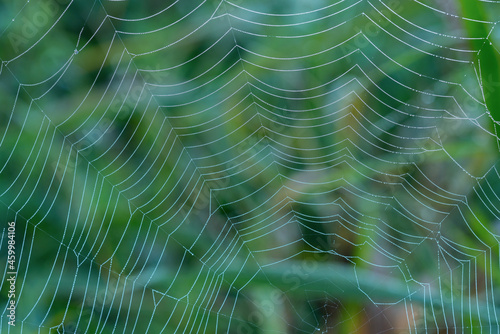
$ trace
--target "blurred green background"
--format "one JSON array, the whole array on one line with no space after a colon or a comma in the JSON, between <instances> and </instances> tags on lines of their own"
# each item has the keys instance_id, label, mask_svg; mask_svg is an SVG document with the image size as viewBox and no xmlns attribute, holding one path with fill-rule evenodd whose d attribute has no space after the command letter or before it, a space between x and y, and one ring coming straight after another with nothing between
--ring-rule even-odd
<instances>
[{"instance_id":1,"label":"blurred green background","mask_svg":"<svg viewBox=\"0 0 500 334\"><path fill-rule=\"evenodd\" d=\"M500 175L497 168L498 152L500 30L497 26L500 4L493 1L404 1L400 0L320 1L100 1L34 0L17 2L0 1L0 209L3 231L0 247L0 268L5 264L0 289L1 333L495 333L499 331L500 236ZM16 327L7 325L7 224L16 221Z\"/></svg>"}]
</instances>

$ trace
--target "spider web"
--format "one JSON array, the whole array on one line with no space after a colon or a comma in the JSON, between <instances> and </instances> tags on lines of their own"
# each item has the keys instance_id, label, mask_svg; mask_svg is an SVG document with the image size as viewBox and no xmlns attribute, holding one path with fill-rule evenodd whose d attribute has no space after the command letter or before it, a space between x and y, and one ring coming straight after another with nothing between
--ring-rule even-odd
<instances>
[{"instance_id":1,"label":"spider web","mask_svg":"<svg viewBox=\"0 0 500 334\"><path fill-rule=\"evenodd\" d=\"M496 1L471 1L469 7L458 1L343 0L337 1L196 1L109 1L45 0L20 3L0 2L0 103L0 209L4 226L0 251L3 260L1 329L7 333L376 333L498 332L499 327L498 297L500 213L496 102L499 70L490 60L499 57L500 30L497 26L500 8ZM7 325L7 221L16 221L16 327Z\"/></svg>"}]
</instances>

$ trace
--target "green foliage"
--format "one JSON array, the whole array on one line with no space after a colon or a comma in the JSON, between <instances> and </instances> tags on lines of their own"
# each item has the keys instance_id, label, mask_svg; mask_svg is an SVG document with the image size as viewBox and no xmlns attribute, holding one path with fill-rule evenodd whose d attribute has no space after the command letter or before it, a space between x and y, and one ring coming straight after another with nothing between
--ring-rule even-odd
<instances>
[{"instance_id":1,"label":"green foliage","mask_svg":"<svg viewBox=\"0 0 500 334\"><path fill-rule=\"evenodd\" d=\"M17 322L24 332L131 333L318 333L439 332L446 329L465 333L498 332L499 234L500 181L497 173L500 71L498 5L492 2L464 0L429 5L414 1L304 2L250 1L220 2L100 1L94 2L51 0L19 4L0 2L0 210L3 223L16 220L18 277ZM7 285L1 285L0 305L7 305ZM6 263L6 243L1 243L0 264Z\"/></svg>"}]
</instances>

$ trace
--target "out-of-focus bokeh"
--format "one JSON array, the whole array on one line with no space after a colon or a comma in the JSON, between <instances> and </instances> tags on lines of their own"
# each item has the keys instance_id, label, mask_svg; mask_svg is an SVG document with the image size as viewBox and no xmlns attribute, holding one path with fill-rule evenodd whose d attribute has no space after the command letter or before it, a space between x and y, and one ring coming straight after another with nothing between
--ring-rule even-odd
<instances>
[{"instance_id":1,"label":"out-of-focus bokeh","mask_svg":"<svg viewBox=\"0 0 500 334\"><path fill-rule=\"evenodd\" d=\"M500 174L498 170L500 105L500 2L475 0L417 1L390 0L230 1L34 0L30 1L0 1L0 199L1 333L498 333L500 308ZM15 222L15 297L9 299L8 229L8 222ZM15 301L15 327L8 324L10 299Z\"/></svg>"}]
</instances>

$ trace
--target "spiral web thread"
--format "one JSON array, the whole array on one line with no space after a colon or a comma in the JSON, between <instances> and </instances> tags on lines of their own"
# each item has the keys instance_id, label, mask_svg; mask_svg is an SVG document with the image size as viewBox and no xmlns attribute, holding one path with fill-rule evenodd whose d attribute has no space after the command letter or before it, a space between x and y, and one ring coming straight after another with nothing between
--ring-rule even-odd
<instances>
[{"instance_id":1,"label":"spiral web thread","mask_svg":"<svg viewBox=\"0 0 500 334\"><path fill-rule=\"evenodd\" d=\"M500 210L500 181L495 113L487 102L496 92L494 69L484 72L482 53L499 54L500 30L497 26L500 9L497 1L474 1L474 7L483 9L483 18L463 11L457 1L342 0L331 3L324 1L227 1L185 1L161 2L46 0L12 4L0 3L1 42L0 203L3 222L16 221L18 271L15 327L7 326L7 298L0 323L3 332L154 333L320 333L355 332L369 326L377 332L496 332L499 322L498 302ZM0 246L2 257L8 248L6 226ZM6 290L7 264L0 289Z\"/></svg>"}]
</instances>

